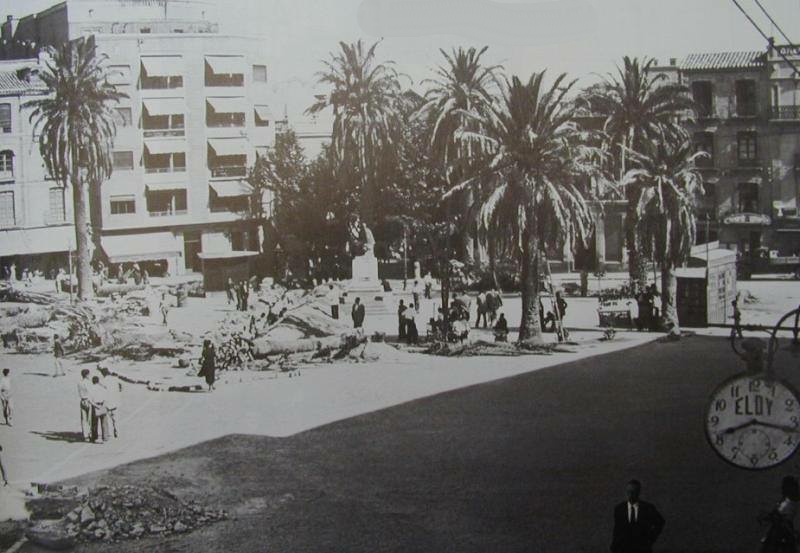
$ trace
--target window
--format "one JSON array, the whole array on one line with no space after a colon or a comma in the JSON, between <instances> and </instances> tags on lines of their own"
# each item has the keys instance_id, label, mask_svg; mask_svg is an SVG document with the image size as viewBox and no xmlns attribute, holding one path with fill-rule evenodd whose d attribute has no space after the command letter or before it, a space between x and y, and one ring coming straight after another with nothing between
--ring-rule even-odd
<instances>
[{"instance_id":1,"label":"window","mask_svg":"<svg viewBox=\"0 0 800 553\"><path fill-rule=\"evenodd\" d=\"M14 155L12 151L8 150L3 150L5 151L0 151L0 178L13 178L13 161Z\"/></svg>"},{"instance_id":2,"label":"window","mask_svg":"<svg viewBox=\"0 0 800 553\"><path fill-rule=\"evenodd\" d=\"M186 214L187 210L187 197L185 188L177 190L160 190L148 191L146 198L147 202L147 210L150 216L162 216Z\"/></svg>"},{"instance_id":3,"label":"window","mask_svg":"<svg viewBox=\"0 0 800 553\"><path fill-rule=\"evenodd\" d=\"M738 202L739 212L746 213L757 213L760 211L759 206L759 191L757 183L751 183L740 183L738 186Z\"/></svg>"},{"instance_id":4,"label":"window","mask_svg":"<svg viewBox=\"0 0 800 553\"><path fill-rule=\"evenodd\" d=\"M216 111L210 100L206 104L206 123L208 127L245 127L245 113L242 111ZM231 109L235 109L232 107L227 107L226 110ZM214 99L214 102L218 102L220 99ZM234 108L236 109L242 109L244 108Z\"/></svg>"},{"instance_id":5,"label":"window","mask_svg":"<svg viewBox=\"0 0 800 553\"><path fill-rule=\"evenodd\" d=\"M141 27L140 29L140 33L143 34L150 34L151 32L151 28L149 27Z\"/></svg>"},{"instance_id":6,"label":"window","mask_svg":"<svg viewBox=\"0 0 800 553\"><path fill-rule=\"evenodd\" d=\"M698 132L694 134L694 142L695 152L704 152L708 155L701 157L696 160L696 165L699 167L714 167L714 135L710 132Z\"/></svg>"},{"instance_id":7,"label":"window","mask_svg":"<svg viewBox=\"0 0 800 553\"><path fill-rule=\"evenodd\" d=\"M110 196L110 211L112 215L133 214L135 213L135 197L132 195L123 195L119 196Z\"/></svg>"},{"instance_id":8,"label":"window","mask_svg":"<svg viewBox=\"0 0 800 553\"><path fill-rule=\"evenodd\" d=\"M114 170L133 170L134 166L133 155L133 151L114 151L112 154L112 162Z\"/></svg>"},{"instance_id":9,"label":"window","mask_svg":"<svg viewBox=\"0 0 800 553\"><path fill-rule=\"evenodd\" d=\"M11 105L7 103L2 103L4 104L0 104L0 129L4 133L11 133L12 129L11 116Z\"/></svg>"},{"instance_id":10,"label":"window","mask_svg":"<svg viewBox=\"0 0 800 553\"><path fill-rule=\"evenodd\" d=\"M182 56L145 56L141 58L141 85L142 89L174 89L183 87L183 80L182 76L185 72L185 68Z\"/></svg>"},{"instance_id":11,"label":"window","mask_svg":"<svg viewBox=\"0 0 800 553\"><path fill-rule=\"evenodd\" d=\"M240 87L244 86L244 74L246 70L246 65L244 65L244 58L237 56L206 56L205 71L205 85L208 87Z\"/></svg>"},{"instance_id":12,"label":"window","mask_svg":"<svg viewBox=\"0 0 800 553\"><path fill-rule=\"evenodd\" d=\"M118 127L130 127L132 124L132 111L130 107L115 108L115 114L114 118L115 122Z\"/></svg>"},{"instance_id":13,"label":"window","mask_svg":"<svg viewBox=\"0 0 800 553\"><path fill-rule=\"evenodd\" d=\"M14 194L11 190L6 192L0 192L0 227L13 227L16 223L15 219L14 198Z\"/></svg>"},{"instance_id":14,"label":"window","mask_svg":"<svg viewBox=\"0 0 800 553\"><path fill-rule=\"evenodd\" d=\"M696 105L698 117L702 118L713 117L713 90L711 82L705 81L694 81L691 86L693 99Z\"/></svg>"},{"instance_id":15,"label":"window","mask_svg":"<svg viewBox=\"0 0 800 553\"><path fill-rule=\"evenodd\" d=\"M267 69L266 65L253 65L253 78L254 82L258 82L265 83L267 82Z\"/></svg>"},{"instance_id":16,"label":"window","mask_svg":"<svg viewBox=\"0 0 800 553\"><path fill-rule=\"evenodd\" d=\"M186 154L183 152L177 152L173 153L153 154L145 153L144 164L146 173L161 173L182 172L186 172Z\"/></svg>"},{"instance_id":17,"label":"window","mask_svg":"<svg viewBox=\"0 0 800 553\"><path fill-rule=\"evenodd\" d=\"M255 126L260 127L268 127L270 124L270 120L269 109L265 106L255 106Z\"/></svg>"},{"instance_id":18,"label":"window","mask_svg":"<svg viewBox=\"0 0 800 553\"><path fill-rule=\"evenodd\" d=\"M131 75L131 67L128 65L113 65L108 67L108 83L116 85L122 85L131 84L132 80Z\"/></svg>"},{"instance_id":19,"label":"window","mask_svg":"<svg viewBox=\"0 0 800 553\"><path fill-rule=\"evenodd\" d=\"M757 152L757 136L755 132L749 131L737 132L737 156L738 164L742 166L754 166L758 165Z\"/></svg>"},{"instance_id":20,"label":"window","mask_svg":"<svg viewBox=\"0 0 800 553\"><path fill-rule=\"evenodd\" d=\"M756 93L755 80L737 80L735 84L736 104L736 115L742 117L751 117L756 115Z\"/></svg>"},{"instance_id":21,"label":"window","mask_svg":"<svg viewBox=\"0 0 800 553\"><path fill-rule=\"evenodd\" d=\"M66 220L65 209L65 204L64 189L60 187L55 187L49 189L49 214L51 222L62 222Z\"/></svg>"},{"instance_id":22,"label":"window","mask_svg":"<svg viewBox=\"0 0 800 553\"><path fill-rule=\"evenodd\" d=\"M142 117L142 124L145 136L184 136L185 121L184 114L161 115L151 116L145 111Z\"/></svg>"}]
</instances>

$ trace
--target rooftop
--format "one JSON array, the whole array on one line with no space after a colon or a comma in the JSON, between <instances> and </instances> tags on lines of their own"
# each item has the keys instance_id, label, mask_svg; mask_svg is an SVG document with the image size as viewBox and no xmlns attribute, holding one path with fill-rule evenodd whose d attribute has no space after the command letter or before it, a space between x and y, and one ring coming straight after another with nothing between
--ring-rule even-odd
<instances>
[{"instance_id":1,"label":"rooftop","mask_svg":"<svg viewBox=\"0 0 800 553\"><path fill-rule=\"evenodd\" d=\"M24 94L41 92L46 90L46 86L35 74L31 74L28 80L20 78L18 71L0 71L0 96L22 95Z\"/></svg>"},{"instance_id":2,"label":"rooftop","mask_svg":"<svg viewBox=\"0 0 800 553\"><path fill-rule=\"evenodd\" d=\"M740 51L738 52L704 53L696 53L690 54L680 63L680 68L685 71L717 70L734 69L760 69L764 67L764 51Z\"/></svg>"}]
</instances>

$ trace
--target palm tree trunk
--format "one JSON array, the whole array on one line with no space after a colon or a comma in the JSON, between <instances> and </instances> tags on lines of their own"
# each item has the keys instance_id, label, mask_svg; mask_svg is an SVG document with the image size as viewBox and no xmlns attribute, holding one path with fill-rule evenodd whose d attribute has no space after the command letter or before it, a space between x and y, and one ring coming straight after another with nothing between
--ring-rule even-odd
<instances>
[{"instance_id":1,"label":"palm tree trunk","mask_svg":"<svg viewBox=\"0 0 800 553\"><path fill-rule=\"evenodd\" d=\"M676 338L680 338L680 329L676 304L677 290L677 278L675 274L674 269L671 265L664 265L661 269L661 319L662 325L670 337Z\"/></svg>"},{"instance_id":2,"label":"palm tree trunk","mask_svg":"<svg viewBox=\"0 0 800 553\"><path fill-rule=\"evenodd\" d=\"M534 231L534 229L524 231L526 235L523 241L521 258L522 270L521 280L522 288L522 317L519 332L519 341L534 345L540 345L544 343L542 333L539 309L539 266L539 243ZM533 221L533 217L529 217L528 221Z\"/></svg>"},{"instance_id":3,"label":"palm tree trunk","mask_svg":"<svg viewBox=\"0 0 800 553\"><path fill-rule=\"evenodd\" d=\"M465 216L461 231L462 250L463 262L470 266L475 262L473 244L472 229L474 221L469 216L474 199L474 192L471 190L467 190L464 196L462 208L462 212Z\"/></svg>"},{"instance_id":4,"label":"palm tree trunk","mask_svg":"<svg viewBox=\"0 0 800 553\"><path fill-rule=\"evenodd\" d=\"M78 298L83 301L92 298L94 294L92 281L91 258L88 213L88 193L87 188L79 175L72 175L71 181L73 192L73 202L76 242L76 249L77 261L76 266L78 285Z\"/></svg>"}]
</instances>

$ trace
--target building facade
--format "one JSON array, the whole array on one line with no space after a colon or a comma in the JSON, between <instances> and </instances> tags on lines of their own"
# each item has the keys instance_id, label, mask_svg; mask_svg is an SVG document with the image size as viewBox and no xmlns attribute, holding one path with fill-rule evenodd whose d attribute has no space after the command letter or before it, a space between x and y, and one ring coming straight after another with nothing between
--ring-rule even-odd
<instances>
[{"instance_id":1,"label":"building facade","mask_svg":"<svg viewBox=\"0 0 800 553\"><path fill-rule=\"evenodd\" d=\"M4 23L3 38L17 43L49 46L92 35L99 53L105 55L110 81L128 96L116 106L117 133L112 154L114 172L91 200L93 225L109 263L142 263L154 274L167 271L172 275L202 270L203 260L252 256L260 247L260 224L254 217L254 202L268 202L269 198L256 198L246 178L258 152L264 153L274 142L274 123L269 103L268 66L256 39L220 33L217 24L208 20L203 4L186 2L174 5L152 2L68 0L40 13Z\"/></svg>"},{"instance_id":2,"label":"building facade","mask_svg":"<svg viewBox=\"0 0 800 553\"><path fill-rule=\"evenodd\" d=\"M74 247L74 232L72 206L68 192L57 182L49 178L29 121L29 109L25 107L26 103L47 94L46 86L37 78L38 59L0 61L0 267L4 278L13 265L17 278L21 278L23 269L40 270L47 273L67 264L66 253Z\"/></svg>"},{"instance_id":3,"label":"building facade","mask_svg":"<svg viewBox=\"0 0 800 553\"><path fill-rule=\"evenodd\" d=\"M800 186L800 77L781 55L785 55L796 65L800 65L800 46L774 46L763 52L735 52L711 54L690 54L681 64L681 80L689 89L698 109L689 127L697 149L707 152L708 157L699 161L704 177L706 195L700 199L698 241L718 239L723 246L745 254L767 251L770 258L794 256L800 253L800 220L797 209Z\"/></svg>"}]
</instances>

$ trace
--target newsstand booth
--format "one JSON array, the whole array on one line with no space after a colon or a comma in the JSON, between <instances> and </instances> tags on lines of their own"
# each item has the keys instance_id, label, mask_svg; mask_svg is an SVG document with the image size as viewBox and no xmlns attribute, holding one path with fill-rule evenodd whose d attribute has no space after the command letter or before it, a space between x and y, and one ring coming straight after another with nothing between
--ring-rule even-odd
<instances>
[{"instance_id":1,"label":"newsstand booth","mask_svg":"<svg viewBox=\"0 0 800 553\"><path fill-rule=\"evenodd\" d=\"M693 246L687 268L676 269L677 283L677 307L680 326L693 327L704 327L710 325L732 324L733 308L731 303L736 297L736 252L719 247L719 241Z\"/></svg>"},{"instance_id":2,"label":"newsstand booth","mask_svg":"<svg viewBox=\"0 0 800 553\"><path fill-rule=\"evenodd\" d=\"M235 283L249 279L253 274L255 260L259 252L249 251L229 251L227 252L204 252L198 254L202 262L202 268L204 287L204 291L221 291L225 289L225 285L229 277Z\"/></svg>"}]
</instances>

